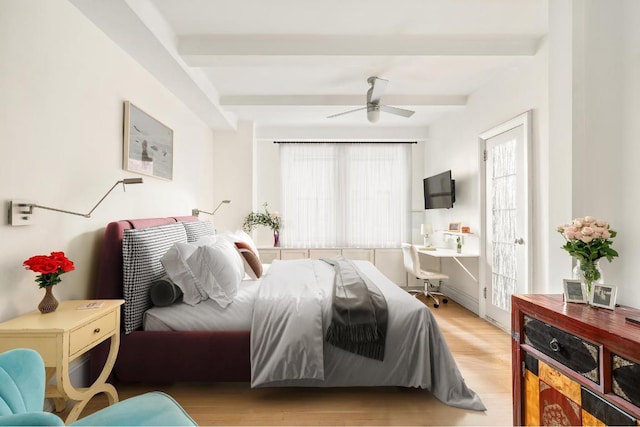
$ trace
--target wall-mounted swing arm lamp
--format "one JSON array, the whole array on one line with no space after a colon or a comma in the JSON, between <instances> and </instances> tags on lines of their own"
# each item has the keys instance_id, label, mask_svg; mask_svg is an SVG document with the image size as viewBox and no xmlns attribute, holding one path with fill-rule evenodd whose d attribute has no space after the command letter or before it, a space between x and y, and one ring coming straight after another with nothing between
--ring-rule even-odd
<instances>
[{"instance_id":1,"label":"wall-mounted swing arm lamp","mask_svg":"<svg viewBox=\"0 0 640 427\"><path fill-rule=\"evenodd\" d=\"M231 203L231 200L222 200L215 209L211 212L204 211L196 208L192 209L192 216L199 216L200 213L206 213L204 214L214 215L217 210L224 204L228 204Z\"/></svg>"},{"instance_id":2,"label":"wall-mounted swing arm lamp","mask_svg":"<svg viewBox=\"0 0 640 427\"><path fill-rule=\"evenodd\" d=\"M123 190L126 191L125 184L139 184L143 183L143 178L126 178L116 182L95 205L87 214L67 210L49 207L23 201L14 200L10 201L9 214L9 223L12 225L29 225L33 223L30 219L34 209L35 208L48 210L90 218L92 214L95 210L104 200L119 184L123 184Z\"/></svg>"}]
</instances>

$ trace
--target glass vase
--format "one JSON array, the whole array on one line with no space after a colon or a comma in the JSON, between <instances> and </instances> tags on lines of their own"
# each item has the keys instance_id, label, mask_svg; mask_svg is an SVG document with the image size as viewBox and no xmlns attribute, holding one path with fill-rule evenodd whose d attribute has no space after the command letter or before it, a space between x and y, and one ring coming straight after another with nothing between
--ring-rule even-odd
<instances>
[{"instance_id":1,"label":"glass vase","mask_svg":"<svg viewBox=\"0 0 640 427\"><path fill-rule=\"evenodd\" d=\"M57 308L59 303L52 293L53 286L45 286L46 293L42 300L38 306L38 310L43 314L54 312Z\"/></svg>"},{"instance_id":2,"label":"glass vase","mask_svg":"<svg viewBox=\"0 0 640 427\"><path fill-rule=\"evenodd\" d=\"M597 283L602 284L604 283L604 279L599 260L591 261L587 261L576 259L576 263L573 269L573 278L583 281L585 284L588 298L590 297L593 290L593 284Z\"/></svg>"},{"instance_id":3,"label":"glass vase","mask_svg":"<svg viewBox=\"0 0 640 427\"><path fill-rule=\"evenodd\" d=\"M274 247L280 247L279 232L280 231L275 230L273 231L274 241Z\"/></svg>"}]
</instances>

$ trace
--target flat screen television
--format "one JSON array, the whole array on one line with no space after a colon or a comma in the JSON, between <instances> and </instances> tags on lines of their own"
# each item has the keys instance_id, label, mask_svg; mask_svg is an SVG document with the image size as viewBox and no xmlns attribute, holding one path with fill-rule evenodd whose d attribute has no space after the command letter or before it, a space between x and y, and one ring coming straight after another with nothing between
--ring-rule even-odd
<instances>
[{"instance_id":1,"label":"flat screen television","mask_svg":"<svg viewBox=\"0 0 640 427\"><path fill-rule=\"evenodd\" d=\"M430 177L424 178L423 182L425 206L425 209L431 209L452 208L455 201L455 180L451 180L451 170L446 171Z\"/></svg>"}]
</instances>

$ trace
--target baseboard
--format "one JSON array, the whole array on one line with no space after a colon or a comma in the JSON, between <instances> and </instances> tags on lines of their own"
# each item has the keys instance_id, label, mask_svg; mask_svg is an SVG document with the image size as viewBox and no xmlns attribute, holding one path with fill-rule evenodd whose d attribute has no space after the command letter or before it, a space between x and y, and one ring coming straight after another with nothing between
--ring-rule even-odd
<instances>
[{"instance_id":1,"label":"baseboard","mask_svg":"<svg viewBox=\"0 0 640 427\"><path fill-rule=\"evenodd\" d=\"M479 314L479 305L478 300L474 298L465 293L460 291L454 287L451 286L447 286L446 282L441 285L441 291L450 299L461 305L477 315Z\"/></svg>"}]
</instances>

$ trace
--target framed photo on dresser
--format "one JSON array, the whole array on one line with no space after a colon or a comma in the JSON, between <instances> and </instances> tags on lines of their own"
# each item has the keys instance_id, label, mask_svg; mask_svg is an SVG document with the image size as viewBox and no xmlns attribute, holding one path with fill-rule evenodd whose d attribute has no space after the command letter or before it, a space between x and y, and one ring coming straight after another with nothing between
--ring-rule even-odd
<instances>
[{"instance_id":1,"label":"framed photo on dresser","mask_svg":"<svg viewBox=\"0 0 640 427\"><path fill-rule=\"evenodd\" d=\"M587 296L586 287L584 283L579 280L571 279L564 279L564 301L574 303L581 303L586 304L588 300Z\"/></svg>"},{"instance_id":2,"label":"framed photo on dresser","mask_svg":"<svg viewBox=\"0 0 640 427\"><path fill-rule=\"evenodd\" d=\"M589 299L589 303L594 306L599 307L605 308L613 310L615 308L617 289L616 287L604 284L593 284L593 291Z\"/></svg>"}]
</instances>

